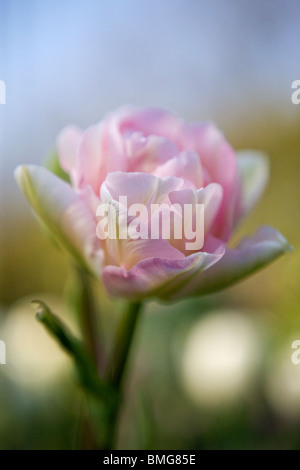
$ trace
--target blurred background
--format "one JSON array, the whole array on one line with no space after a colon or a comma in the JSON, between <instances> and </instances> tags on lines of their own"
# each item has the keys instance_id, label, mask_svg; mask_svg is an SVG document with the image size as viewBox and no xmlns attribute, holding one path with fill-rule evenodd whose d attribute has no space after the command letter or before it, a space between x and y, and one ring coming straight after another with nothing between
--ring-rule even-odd
<instances>
[{"instance_id":1,"label":"blurred background","mask_svg":"<svg viewBox=\"0 0 300 470\"><path fill-rule=\"evenodd\" d=\"M82 398L76 386L70 361L35 320L30 300L42 297L76 332L76 322L68 300L72 275L68 262L42 232L13 179L13 170L20 163L42 163L55 146L55 139L60 129L71 122L85 127L100 120L105 113L129 102L139 106L154 105L165 108L188 120L214 120L235 149L251 148L265 151L270 157L271 179L263 198L234 236L234 242L263 224L275 225L287 238L296 250L246 281L219 294L168 305L149 303L137 334L131 363L130 378L118 444L120 449L237 449L300 448L300 366L292 363L292 342L300 338L300 207L300 107L291 103L291 83L300 78L300 3L296 0L224 0L96 0L0 0L0 79L6 82L6 104L0 104L0 242L0 339L6 342L6 365L0 365L0 449L57 449L78 447L79 410ZM109 342L114 322L111 305L107 298L103 313Z\"/></svg>"}]
</instances>

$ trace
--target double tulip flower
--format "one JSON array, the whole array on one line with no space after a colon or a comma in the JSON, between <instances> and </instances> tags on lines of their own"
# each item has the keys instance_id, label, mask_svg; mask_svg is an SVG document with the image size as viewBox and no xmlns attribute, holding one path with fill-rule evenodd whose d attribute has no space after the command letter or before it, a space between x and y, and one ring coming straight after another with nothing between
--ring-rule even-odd
<instances>
[{"instance_id":1,"label":"double tulip flower","mask_svg":"<svg viewBox=\"0 0 300 470\"><path fill-rule=\"evenodd\" d=\"M218 129L212 123L188 123L163 110L154 108L140 109L125 107L110 114L99 123L84 130L74 126L67 127L58 135L57 148L60 165L70 178L68 183L43 167L31 165L22 165L16 169L16 179L36 214L62 247L76 262L102 281L109 294L135 301L151 297L172 300L209 293L230 285L266 265L290 248L285 238L272 227L261 227L253 237L245 239L235 248L228 248L228 242L235 228L261 196L268 178L268 165L265 157L257 152L235 152ZM166 212L174 205L184 208L185 204L202 204L204 209L204 240L200 249L186 250L186 239L179 240L171 233L169 239L159 235L154 238L120 237L120 230L116 230L116 237L99 237L97 230L99 219L97 209L101 204L112 205L119 214L125 209L119 201L126 196L129 205L142 204L147 208L163 204ZM151 216L144 222L150 224L154 216L151 210Z\"/></svg>"}]
</instances>

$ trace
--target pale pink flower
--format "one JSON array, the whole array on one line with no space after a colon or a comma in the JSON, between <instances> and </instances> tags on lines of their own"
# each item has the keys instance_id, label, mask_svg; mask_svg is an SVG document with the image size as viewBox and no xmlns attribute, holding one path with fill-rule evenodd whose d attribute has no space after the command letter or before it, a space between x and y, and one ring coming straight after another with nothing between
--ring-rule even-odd
<instances>
[{"instance_id":1,"label":"pale pink flower","mask_svg":"<svg viewBox=\"0 0 300 470\"><path fill-rule=\"evenodd\" d=\"M76 261L102 280L108 292L112 295L136 300L152 296L164 299L175 299L187 296L208 293L227 286L265 265L290 248L286 240L278 231L270 227L262 227L254 237L245 240L235 249L228 248L227 243L236 225L249 211L261 195L268 178L268 167L266 158L261 153L248 151L236 154L218 129L212 123L188 123L163 110L154 108L138 109L131 107L124 107L109 115L98 124L84 131L74 126L67 127L58 135L57 146L61 166L70 176L71 186L44 168L32 165L19 167L16 171L16 178L36 213L64 248L68 250ZM186 249L185 240L169 239L114 239L100 240L96 233L98 220L96 213L99 202L113 204L120 213L119 196L127 196L129 204L143 203L148 209L152 203L179 204L180 208L189 203L204 203L205 236L203 248L191 252Z\"/></svg>"}]
</instances>

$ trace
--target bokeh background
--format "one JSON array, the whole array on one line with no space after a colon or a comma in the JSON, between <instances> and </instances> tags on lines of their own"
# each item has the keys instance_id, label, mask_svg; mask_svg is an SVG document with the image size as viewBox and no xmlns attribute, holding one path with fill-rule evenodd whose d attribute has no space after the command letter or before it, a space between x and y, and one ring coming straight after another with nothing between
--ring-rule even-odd
<instances>
[{"instance_id":1,"label":"bokeh background","mask_svg":"<svg viewBox=\"0 0 300 470\"><path fill-rule=\"evenodd\" d=\"M118 446L122 449L235 449L300 448L300 366L291 362L292 342L300 338L300 210L300 107L291 103L291 82L300 78L300 3L296 0L162 0L25 0L0 0L0 79L6 82L6 105L0 105L0 222L1 226L0 291L0 339L6 342L7 365L0 365L0 449L74 448L80 445L80 410L83 405L69 360L36 322L30 300L41 297L76 331L76 320L69 301L73 273L67 261L42 232L13 179L13 170L20 163L43 163L55 146L56 135L66 124L75 123L83 127L100 120L105 113L127 103L164 107L188 120L214 120L236 149L250 148L263 150L269 155L271 168L270 183L262 199L234 236L234 242L263 224L275 225L288 239L296 250L251 278L219 294L168 305L149 303L137 334L131 361L127 394ZM103 321L109 347L115 320L109 299L104 302Z\"/></svg>"}]
</instances>

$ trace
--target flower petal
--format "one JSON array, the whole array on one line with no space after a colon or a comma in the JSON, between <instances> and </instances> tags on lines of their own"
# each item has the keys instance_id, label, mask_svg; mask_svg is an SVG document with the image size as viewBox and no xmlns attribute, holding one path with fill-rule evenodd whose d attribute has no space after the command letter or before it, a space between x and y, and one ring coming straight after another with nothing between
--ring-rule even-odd
<instances>
[{"instance_id":1,"label":"flower petal","mask_svg":"<svg viewBox=\"0 0 300 470\"><path fill-rule=\"evenodd\" d=\"M107 264L116 265L120 265L128 269L135 265L140 260L152 257L164 257L167 259L179 259L185 256L174 247L165 239L151 239L150 231L152 210L156 208L151 205L154 204L159 205L164 202L169 203L169 193L183 186L183 180L173 177L159 178L147 173L136 173L114 172L108 175L100 190L101 203L112 205L116 211L118 224L118 232L123 234L124 226L127 228L136 217L132 214L128 215L131 208L138 204L147 207L146 213L139 214L139 224L142 224L141 228L147 234L145 239L139 239L131 240L126 233L125 239L118 236L108 237L104 243L106 251L106 260ZM126 203L118 199L125 196L127 198Z\"/></svg>"},{"instance_id":2,"label":"flower petal","mask_svg":"<svg viewBox=\"0 0 300 470\"><path fill-rule=\"evenodd\" d=\"M152 173L158 165L160 165L172 158L179 153L175 144L164 138L153 135L146 137L138 132L134 132L128 136L124 136L124 143L126 151L126 156L128 160L128 167L127 171L140 171ZM167 174L165 176L169 176L172 174Z\"/></svg>"},{"instance_id":3,"label":"flower petal","mask_svg":"<svg viewBox=\"0 0 300 470\"><path fill-rule=\"evenodd\" d=\"M237 248L233 249L227 248L225 254L221 260L208 270L194 277L191 281L180 293L180 296L176 293L172 296L172 300L193 295L201 295L210 293L227 287L253 273L271 262L281 255L291 250L291 247L281 233L274 228L265 226L260 228L254 236L244 239Z\"/></svg>"},{"instance_id":4,"label":"flower petal","mask_svg":"<svg viewBox=\"0 0 300 470\"><path fill-rule=\"evenodd\" d=\"M166 300L170 299L176 292L179 296L181 291L197 273L205 270L221 259L224 253L224 244L215 240L210 243L210 248L214 250L212 253L204 252L196 253L179 260L168 260L160 258L151 258L141 261L128 271L126 269L114 266L106 266L103 271L102 280L109 294L115 297L123 297L133 300L138 300L149 297L157 297Z\"/></svg>"},{"instance_id":5,"label":"flower petal","mask_svg":"<svg viewBox=\"0 0 300 470\"><path fill-rule=\"evenodd\" d=\"M61 167L67 172L70 172L76 163L77 148L81 137L83 132L78 126L70 125L63 129L60 133L57 138L57 148L60 160Z\"/></svg>"},{"instance_id":6,"label":"flower petal","mask_svg":"<svg viewBox=\"0 0 300 470\"><path fill-rule=\"evenodd\" d=\"M166 260L176 260L183 259L184 255L170 244L167 239L152 239L141 239L133 240L129 239L120 241L119 242L122 246L122 250L123 254L122 259L120 264L128 270L141 261L150 258L162 258Z\"/></svg>"},{"instance_id":7,"label":"flower petal","mask_svg":"<svg viewBox=\"0 0 300 470\"><path fill-rule=\"evenodd\" d=\"M195 189L199 188L203 186L203 179L202 170L198 154L191 150L187 150L172 158L163 164L157 167L154 173L155 175L160 177L169 176L173 176L183 178L185 181L185 186Z\"/></svg>"},{"instance_id":8,"label":"flower petal","mask_svg":"<svg viewBox=\"0 0 300 470\"><path fill-rule=\"evenodd\" d=\"M241 211L242 215L247 214L259 199L261 196L269 178L269 166L267 157L263 153L251 151L241 151L237 153L237 158L238 168L242 181L242 192L241 196L242 200L242 204Z\"/></svg>"},{"instance_id":9,"label":"flower petal","mask_svg":"<svg viewBox=\"0 0 300 470\"><path fill-rule=\"evenodd\" d=\"M211 123L188 123L183 126L181 147L190 148L198 152L202 167L205 168L209 177L209 181L219 183L223 188L223 199L213 229L213 234L218 237L226 241L230 238L232 231L234 220L234 216L239 197L239 176L237 168L235 152L225 139L223 135L215 125Z\"/></svg>"},{"instance_id":10,"label":"flower petal","mask_svg":"<svg viewBox=\"0 0 300 470\"><path fill-rule=\"evenodd\" d=\"M115 137L114 126L105 128L105 122L89 127L84 133L80 142L78 153L78 163L80 175L79 187L83 188L87 185L91 186L97 196L99 195L100 186L109 172L126 170L126 162L123 149L123 144L117 133Z\"/></svg>"},{"instance_id":11,"label":"flower petal","mask_svg":"<svg viewBox=\"0 0 300 470\"><path fill-rule=\"evenodd\" d=\"M124 134L128 132L137 131L141 132L145 136L155 135L166 138L174 143L178 134L182 126L182 120L165 110L154 107L140 108L127 105L118 109L115 114L120 131Z\"/></svg>"},{"instance_id":12,"label":"flower petal","mask_svg":"<svg viewBox=\"0 0 300 470\"><path fill-rule=\"evenodd\" d=\"M101 201L109 203L112 199L118 201L120 196L127 196L127 203L128 207L138 202L140 204L144 204L148 206L153 203L160 204L167 198L169 193L178 189L181 189L183 185L183 180L178 178L172 177L159 178L149 173L137 172L130 173L120 172L113 172L108 175L104 183L102 184L100 193Z\"/></svg>"},{"instance_id":13,"label":"flower petal","mask_svg":"<svg viewBox=\"0 0 300 470\"><path fill-rule=\"evenodd\" d=\"M74 259L79 263L83 265L90 271L99 276L102 268L102 252L100 242L96 235L96 221L93 216L83 198L74 191L71 186L50 172L45 168L33 165L22 165L17 168L15 172L16 179L24 194L41 221L54 237L61 247L71 254Z\"/></svg>"},{"instance_id":14,"label":"flower petal","mask_svg":"<svg viewBox=\"0 0 300 470\"><path fill-rule=\"evenodd\" d=\"M106 175L105 172L105 161L103 157L103 153L101 150L101 125L95 125L86 129L80 142L78 153L78 166L80 174L79 187L83 189L86 185L90 185L95 193L99 194L100 182L101 174L103 181Z\"/></svg>"},{"instance_id":15,"label":"flower petal","mask_svg":"<svg viewBox=\"0 0 300 470\"><path fill-rule=\"evenodd\" d=\"M204 204L204 234L205 236L210 232L211 228L219 209L222 199L223 191L222 186L216 183L212 183L207 186L198 190L194 191L189 189L183 189L185 190L171 192L169 195L170 200L172 204L179 204L184 212L184 206L188 204L194 206L197 204Z\"/></svg>"}]
</instances>

